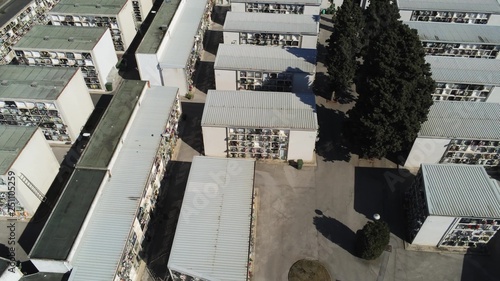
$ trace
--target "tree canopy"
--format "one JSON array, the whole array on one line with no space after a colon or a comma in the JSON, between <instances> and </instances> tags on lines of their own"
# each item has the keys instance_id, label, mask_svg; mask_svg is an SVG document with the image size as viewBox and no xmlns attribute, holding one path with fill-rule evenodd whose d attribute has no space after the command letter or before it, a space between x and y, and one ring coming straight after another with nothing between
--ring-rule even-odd
<instances>
[{"instance_id":1,"label":"tree canopy","mask_svg":"<svg viewBox=\"0 0 500 281\"><path fill-rule=\"evenodd\" d=\"M390 231L389 227L386 222L378 220L379 221L369 222L364 226L362 230L358 231L357 235L356 244L356 251L358 256L363 259L372 260L378 258L383 252L386 248L390 241Z\"/></svg>"},{"instance_id":2,"label":"tree canopy","mask_svg":"<svg viewBox=\"0 0 500 281\"><path fill-rule=\"evenodd\" d=\"M333 21L333 31L328 41L328 45L327 67L330 79L330 84L335 92L344 92L349 89L355 75L357 66L356 58L361 48L361 39L363 24L363 17L361 9L353 0L345 0L336 12L332 19Z\"/></svg>"}]
</instances>

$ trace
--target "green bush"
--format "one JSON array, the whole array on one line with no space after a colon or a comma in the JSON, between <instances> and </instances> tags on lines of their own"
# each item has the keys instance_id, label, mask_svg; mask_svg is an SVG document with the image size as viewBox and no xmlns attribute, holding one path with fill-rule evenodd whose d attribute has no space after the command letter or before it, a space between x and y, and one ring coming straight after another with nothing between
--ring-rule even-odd
<instances>
[{"instance_id":1,"label":"green bush","mask_svg":"<svg viewBox=\"0 0 500 281\"><path fill-rule=\"evenodd\" d=\"M390 237L390 231L389 227L386 222L385 222L379 220L374 222L369 222L357 233L356 248L357 255L361 258L371 260L378 258L383 252L386 248L389 243Z\"/></svg>"}]
</instances>

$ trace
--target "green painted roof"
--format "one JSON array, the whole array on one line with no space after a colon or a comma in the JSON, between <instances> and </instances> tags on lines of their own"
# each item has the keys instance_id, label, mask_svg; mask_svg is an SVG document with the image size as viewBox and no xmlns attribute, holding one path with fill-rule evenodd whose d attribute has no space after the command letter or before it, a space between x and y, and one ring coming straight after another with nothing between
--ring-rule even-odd
<instances>
[{"instance_id":1,"label":"green painted roof","mask_svg":"<svg viewBox=\"0 0 500 281\"><path fill-rule=\"evenodd\" d=\"M0 125L0 175L5 175L11 167L20 153L27 144L37 129L37 127L19 126Z\"/></svg>"},{"instance_id":2,"label":"green painted roof","mask_svg":"<svg viewBox=\"0 0 500 281\"><path fill-rule=\"evenodd\" d=\"M53 50L86 51L91 51L107 30L107 28L103 28L95 27L91 28L85 27L67 26L35 25L27 34L22 37L18 43L14 45L13 50Z\"/></svg>"},{"instance_id":3,"label":"green painted roof","mask_svg":"<svg viewBox=\"0 0 500 281\"><path fill-rule=\"evenodd\" d=\"M7 24L19 13L26 9L28 5L35 1L33 0L0 0L0 27L2 27Z\"/></svg>"},{"instance_id":4,"label":"green painted roof","mask_svg":"<svg viewBox=\"0 0 500 281\"><path fill-rule=\"evenodd\" d=\"M0 81L2 82L0 85L0 99L10 99L15 100L19 99L26 100L56 100L65 87L78 70L78 68L46 67L20 66L14 65L2 65L0 68Z\"/></svg>"},{"instance_id":5,"label":"green painted roof","mask_svg":"<svg viewBox=\"0 0 500 281\"><path fill-rule=\"evenodd\" d=\"M143 89L146 83L145 81L125 80L116 93L93 134L82 156L77 164L77 167L84 168L96 168L107 169L109 163L112 157L127 124L130 118Z\"/></svg>"},{"instance_id":6,"label":"green painted roof","mask_svg":"<svg viewBox=\"0 0 500 281\"><path fill-rule=\"evenodd\" d=\"M144 36L142 41L137 49L136 54L156 54L166 32L166 30L170 24L173 18L181 0L171 0L168 2L162 2L161 6L158 10L148 30Z\"/></svg>"},{"instance_id":7,"label":"green painted roof","mask_svg":"<svg viewBox=\"0 0 500 281\"><path fill-rule=\"evenodd\" d=\"M116 16L122 9L128 1L126 0L61 0L48 14L81 15L105 15Z\"/></svg>"},{"instance_id":8,"label":"green painted roof","mask_svg":"<svg viewBox=\"0 0 500 281\"><path fill-rule=\"evenodd\" d=\"M103 170L89 169L76 169L73 173L60 198L56 206L32 249L30 253L30 258L64 260L66 259L73 246L75 240L79 232L87 214L107 171Z\"/></svg>"}]
</instances>

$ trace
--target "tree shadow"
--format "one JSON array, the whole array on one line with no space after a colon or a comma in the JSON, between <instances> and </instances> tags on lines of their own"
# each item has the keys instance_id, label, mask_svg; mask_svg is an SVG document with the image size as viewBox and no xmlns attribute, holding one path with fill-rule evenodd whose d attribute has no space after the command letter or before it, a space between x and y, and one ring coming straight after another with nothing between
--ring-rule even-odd
<instances>
[{"instance_id":1,"label":"tree shadow","mask_svg":"<svg viewBox=\"0 0 500 281\"><path fill-rule=\"evenodd\" d=\"M320 156L324 158L324 161L349 161L351 157L351 150L343 139L342 133L341 132L343 124L347 116L341 111L330 109L321 105L316 107L320 130L319 131L319 139L316 145L316 153Z\"/></svg>"},{"instance_id":2,"label":"tree shadow","mask_svg":"<svg viewBox=\"0 0 500 281\"><path fill-rule=\"evenodd\" d=\"M143 242L142 249L140 255L146 263L150 273L157 278L164 278L168 275L168 271L165 265L167 264L174 238L176 227L180 212L191 165L191 162L169 161L166 169L165 176L161 184L160 191L157 198L157 204L151 215L151 219L148 224L146 236Z\"/></svg>"},{"instance_id":3,"label":"tree shadow","mask_svg":"<svg viewBox=\"0 0 500 281\"><path fill-rule=\"evenodd\" d=\"M361 167L355 167L355 183L354 208L357 212L362 214L371 220L374 214L380 214L382 220L388 224L392 233L401 239L406 241L405 234L405 221L402 203L403 196L406 191L414 180L414 175L407 170L403 169L373 168Z\"/></svg>"},{"instance_id":4,"label":"tree shadow","mask_svg":"<svg viewBox=\"0 0 500 281\"><path fill-rule=\"evenodd\" d=\"M327 46L318 42L317 45L317 62L318 62L322 63L326 65L326 57L328 54Z\"/></svg>"},{"instance_id":5,"label":"tree shadow","mask_svg":"<svg viewBox=\"0 0 500 281\"><path fill-rule=\"evenodd\" d=\"M499 280L498 273L498 266L500 263L500 238L498 234L487 244L487 252L490 254L478 254L471 250L466 253L463 260L462 269L461 280L464 281L475 280L490 281Z\"/></svg>"},{"instance_id":6,"label":"tree shadow","mask_svg":"<svg viewBox=\"0 0 500 281\"><path fill-rule=\"evenodd\" d=\"M312 87L315 94L316 95L324 98L327 100L331 100L332 98L332 89L330 83L329 76L325 73L321 72L317 72Z\"/></svg>"},{"instance_id":7,"label":"tree shadow","mask_svg":"<svg viewBox=\"0 0 500 281\"><path fill-rule=\"evenodd\" d=\"M356 235L351 229L339 221L334 218L326 216L323 214L313 217L313 223L318 231L326 238L332 242L336 244L348 252L355 256L355 244Z\"/></svg>"}]
</instances>

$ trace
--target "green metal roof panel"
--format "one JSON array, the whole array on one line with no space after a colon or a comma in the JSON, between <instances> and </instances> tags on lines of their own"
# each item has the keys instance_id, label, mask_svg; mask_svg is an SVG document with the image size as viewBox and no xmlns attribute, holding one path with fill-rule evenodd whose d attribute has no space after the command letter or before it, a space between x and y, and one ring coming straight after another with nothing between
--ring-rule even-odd
<instances>
[{"instance_id":1,"label":"green metal roof panel","mask_svg":"<svg viewBox=\"0 0 500 281\"><path fill-rule=\"evenodd\" d=\"M169 26L172 20L181 1L182 0L172 0L168 2L163 1L161 6L158 10L151 24L137 49L136 54L156 54L160 45Z\"/></svg>"},{"instance_id":2,"label":"green metal roof panel","mask_svg":"<svg viewBox=\"0 0 500 281\"><path fill-rule=\"evenodd\" d=\"M449 12L453 11L462 12L470 12L493 13L500 13L500 5L497 0L399 0L397 1L399 9L404 10L415 10L438 11L444 11Z\"/></svg>"},{"instance_id":3,"label":"green metal roof panel","mask_svg":"<svg viewBox=\"0 0 500 281\"><path fill-rule=\"evenodd\" d=\"M93 134L82 156L77 164L77 167L84 168L96 168L107 169L109 163L119 142L124 130L127 125L139 98L146 84L145 81L125 80L116 93Z\"/></svg>"},{"instance_id":4,"label":"green metal roof panel","mask_svg":"<svg viewBox=\"0 0 500 281\"><path fill-rule=\"evenodd\" d=\"M494 179L490 178L483 166L465 165L435 164L422 164L422 173L427 201L429 214L434 215L460 217L500 218L500 188Z\"/></svg>"},{"instance_id":5,"label":"green metal roof panel","mask_svg":"<svg viewBox=\"0 0 500 281\"><path fill-rule=\"evenodd\" d=\"M35 1L33 0L0 0L0 27L2 27L6 24L10 22L16 15L26 9L28 5Z\"/></svg>"},{"instance_id":6,"label":"green metal roof panel","mask_svg":"<svg viewBox=\"0 0 500 281\"><path fill-rule=\"evenodd\" d=\"M122 9L126 4L129 0L61 0L48 14L61 15L105 15L116 16Z\"/></svg>"},{"instance_id":7,"label":"green metal roof panel","mask_svg":"<svg viewBox=\"0 0 500 281\"><path fill-rule=\"evenodd\" d=\"M14 45L13 49L18 50L60 50L83 51L92 51L97 43L108 29L106 28L95 27L91 28L85 27L67 26L35 25L27 34L22 37L18 43Z\"/></svg>"},{"instance_id":8,"label":"green metal roof panel","mask_svg":"<svg viewBox=\"0 0 500 281\"><path fill-rule=\"evenodd\" d=\"M37 129L37 127L19 126L0 125L0 175L5 175L8 171L17 158L20 153L27 144Z\"/></svg>"},{"instance_id":9,"label":"green metal roof panel","mask_svg":"<svg viewBox=\"0 0 500 281\"><path fill-rule=\"evenodd\" d=\"M62 91L78 70L77 68L43 67L8 65L2 65L0 68L0 81L2 82L0 85L0 99L10 99L14 100L18 99L27 100L56 100Z\"/></svg>"},{"instance_id":10,"label":"green metal roof panel","mask_svg":"<svg viewBox=\"0 0 500 281\"><path fill-rule=\"evenodd\" d=\"M437 42L460 43L472 43L490 45L500 45L500 29L498 26L494 26L478 24L457 24L416 21L403 22L413 29L417 30L420 40L426 42Z\"/></svg>"},{"instance_id":11,"label":"green metal roof panel","mask_svg":"<svg viewBox=\"0 0 500 281\"><path fill-rule=\"evenodd\" d=\"M72 175L53 211L30 253L30 258L42 259L65 260L72 249L75 240L86 217L91 205L104 178L107 171L103 170L89 169L76 169Z\"/></svg>"}]
</instances>

